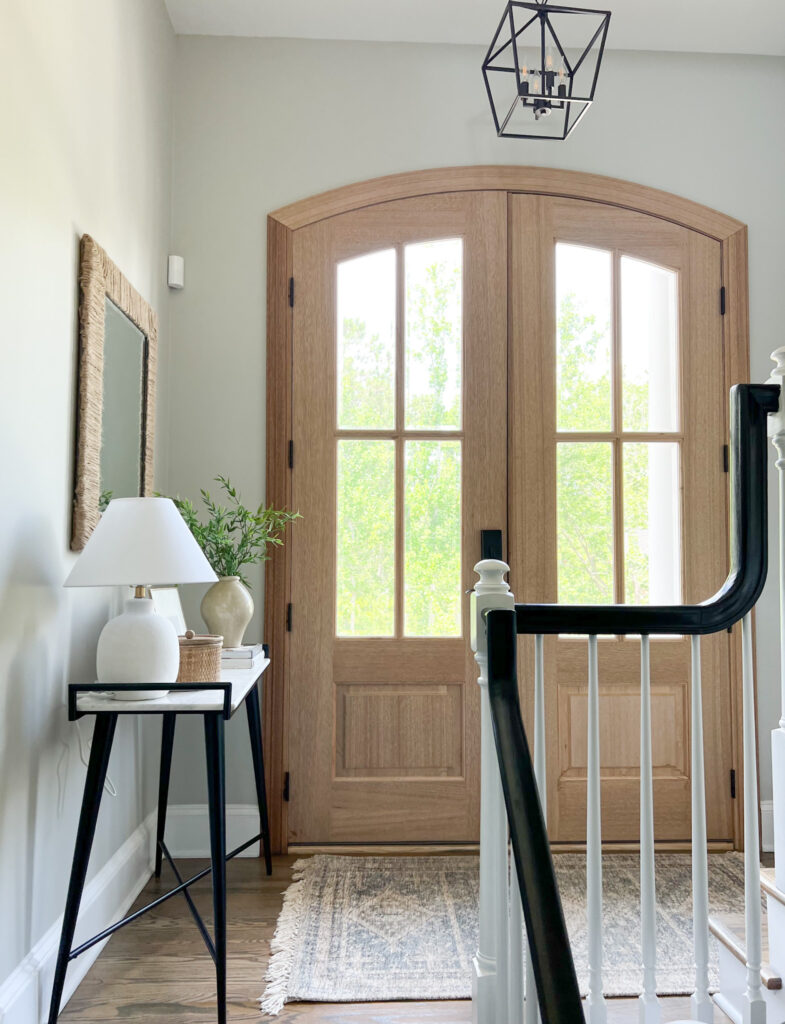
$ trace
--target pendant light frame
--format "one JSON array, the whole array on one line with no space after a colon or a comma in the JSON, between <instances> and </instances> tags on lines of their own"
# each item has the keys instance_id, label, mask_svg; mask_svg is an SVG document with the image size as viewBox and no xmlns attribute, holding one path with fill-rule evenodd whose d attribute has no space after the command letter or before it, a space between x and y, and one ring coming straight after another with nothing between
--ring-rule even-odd
<instances>
[{"instance_id":1,"label":"pendant light frame","mask_svg":"<svg viewBox=\"0 0 785 1024\"><path fill-rule=\"evenodd\" d=\"M611 11L551 5L545 0L509 0L482 65L482 72L498 137L508 138L564 140L573 131L593 102L611 16ZM570 59L551 21L551 15L584 17L590 16L598 20L586 45ZM510 123L520 105L531 110L536 122L556 111L562 112L561 129L550 133L529 133L511 130ZM523 72L519 52L519 39L528 30L538 31L537 58L540 66L532 71L534 85L540 91L530 90L529 73ZM491 85L490 75L508 78L514 75L515 87L501 104ZM581 93L575 91L575 75L585 64L591 76L590 90ZM547 55L551 46L558 53L564 73L560 75L548 64ZM516 29L516 14L525 22ZM593 72L587 62L594 60Z\"/></svg>"}]
</instances>

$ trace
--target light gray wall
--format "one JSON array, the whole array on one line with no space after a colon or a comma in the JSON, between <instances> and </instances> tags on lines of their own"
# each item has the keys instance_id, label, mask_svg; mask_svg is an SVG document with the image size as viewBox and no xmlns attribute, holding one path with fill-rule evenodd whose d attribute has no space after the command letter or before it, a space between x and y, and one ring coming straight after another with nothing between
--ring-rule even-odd
<instances>
[{"instance_id":1,"label":"light gray wall","mask_svg":"<svg viewBox=\"0 0 785 1024\"><path fill-rule=\"evenodd\" d=\"M479 70L483 51L477 47L178 37L174 112L173 249L186 259L186 289L171 296L172 356L177 369L169 395L170 488L192 496L218 472L229 474L249 501L263 497L265 437L265 216L281 205L336 186L394 172L449 165L488 163L548 165L620 177L674 192L737 217L750 226L752 377L761 381L769 374L768 352L783 342L782 240L785 236L785 137L780 120L785 103L785 59L610 51L602 67L597 104L566 143L501 141L495 137ZM770 797L769 731L777 722L776 611L774 588L769 586L758 613L762 797ZM173 799L203 801L201 759L194 753L198 736L183 729L174 767ZM230 732L229 800L253 800L242 722ZM262 633L258 613L248 636L255 639ZM196 597L185 602L197 626ZM260 573L254 573L255 597L260 606Z\"/></svg>"},{"instance_id":2,"label":"light gray wall","mask_svg":"<svg viewBox=\"0 0 785 1024\"><path fill-rule=\"evenodd\" d=\"M62 912L84 776L75 727L66 717L66 682L95 679L95 641L116 596L108 591L64 591L61 585L75 558L69 553L77 347L78 241L83 231L92 234L160 315L164 370L166 365L168 329L164 264L169 234L171 127L171 82L175 39L161 0L74 0L60 5L49 0L0 0L0 140L0 346L3 354L0 381L0 851L0 982L6 977ZM121 723L110 766L118 797L105 797L91 866L94 874L142 821L142 742L134 724ZM86 740L92 728L88 718L80 726Z\"/></svg>"}]
</instances>

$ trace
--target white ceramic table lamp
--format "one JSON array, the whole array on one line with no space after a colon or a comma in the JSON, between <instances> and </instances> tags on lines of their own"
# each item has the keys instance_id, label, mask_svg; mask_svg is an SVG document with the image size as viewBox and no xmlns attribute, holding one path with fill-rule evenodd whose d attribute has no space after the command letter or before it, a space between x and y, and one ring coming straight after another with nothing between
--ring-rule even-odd
<instances>
[{"instance_id":1,"label":"white ceramic table lamp","mask_svg":"<svg viewBox=\"0 0 785 1024\"><path fill-rule=\"evenodd\" d=\"M155 613L152 600L146 596L145 586L217 581L217 577L171 499L152 497L113 498L104 512L64 584L69 587L127 585L136 587L136 597L125 602L125 610L106 624L99 638L97 649L97 681L108 686L129 683L174 683L179 669L179 643L175 629L167 619ZM116 691L117 699L146 699L162 696L164 691Z\"/></svg>"}]
</instances>

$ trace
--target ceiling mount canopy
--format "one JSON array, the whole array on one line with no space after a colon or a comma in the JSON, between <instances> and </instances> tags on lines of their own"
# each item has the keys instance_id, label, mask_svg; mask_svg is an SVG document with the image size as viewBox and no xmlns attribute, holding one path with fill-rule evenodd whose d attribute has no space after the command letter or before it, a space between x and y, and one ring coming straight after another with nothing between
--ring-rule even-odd
<instances>
[{"instance_id":1,"label":"ceiling mount canopy","mask_svg":"<svg viewBox=\"0 0 785 1024\"><path fill-rule=\"evenodd\" d=\"M548 4L548 0L509 0L482 66L483 75L498 136L516 138L565 139L577 125L593 100L612 12Z\"/></svg>"}]
</instances>

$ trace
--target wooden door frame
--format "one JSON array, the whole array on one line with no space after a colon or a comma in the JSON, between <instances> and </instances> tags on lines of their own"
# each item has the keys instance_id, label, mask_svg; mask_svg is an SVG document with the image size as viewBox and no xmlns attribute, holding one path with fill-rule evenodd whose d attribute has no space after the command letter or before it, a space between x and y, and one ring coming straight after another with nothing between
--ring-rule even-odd
<instances>
[{"instance_id":1,"label":"wooden door frame","mask_svg":"<svg viewBox=\"0 0 785 1024\"><path fill-rule=\"evenodd\" d=\"M333 216L394 200L462 191L500 191L572 198L628 209L669 221L719 241L722 254L722 285L725 290L725 315L723 319L723 348L725 389L749 379L749 336L747 228L742 222L690 200L650 187L599 175L540 167L485 165L431 169L387 176L345 186L284 206L267 216L266 502L282 508L291 506L290 440L292 436L292 314L290 289L294 231ZM272 846L275 853L287 851L287 819L284 789L287 766L288 668L287 605L290 600L290 545L274 548L265 568L264 636L271 649L271 666L265 674L262 711ZM743 829L741 723L741 630L734 629L730 643L730 677L734 707L732 726L732 758L737 781L734 819L736 848L742 848Z\"/></svg>"}]
</instances>

